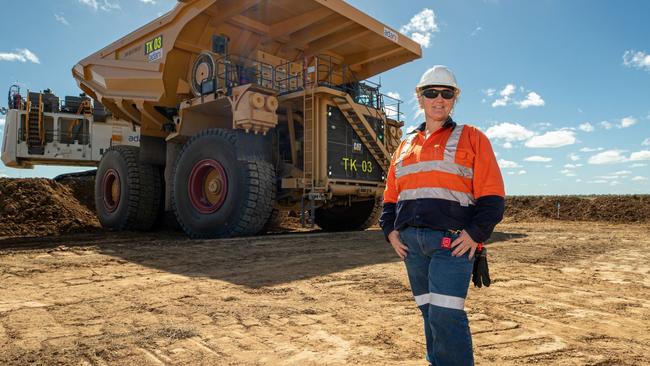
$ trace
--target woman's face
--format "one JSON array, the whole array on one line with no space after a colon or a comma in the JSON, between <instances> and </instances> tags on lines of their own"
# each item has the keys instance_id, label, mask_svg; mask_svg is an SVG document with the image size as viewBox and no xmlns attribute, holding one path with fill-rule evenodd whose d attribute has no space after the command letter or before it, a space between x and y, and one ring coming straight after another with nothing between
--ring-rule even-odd
<instances>
[{"instance_id":1,"label":"woman's face","mask_svg":"<svg viewBox=\"0 0 650 366\"><path fill-rule=\"evenodd\" d=\"M440 87L435 86L426 88L418 92L418 98L420 106L424 111L427 120L438 121L445 121L449 116L454 106L457 95L456 91L452 88L442 86ZM452 96L449 99L444 98Z\"/></svg>"}]
</instances>

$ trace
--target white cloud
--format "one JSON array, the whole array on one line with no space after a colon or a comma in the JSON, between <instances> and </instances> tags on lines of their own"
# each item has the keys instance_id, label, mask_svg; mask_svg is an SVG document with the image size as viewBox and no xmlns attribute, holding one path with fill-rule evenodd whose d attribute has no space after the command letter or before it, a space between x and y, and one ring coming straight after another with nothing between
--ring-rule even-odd
<instances>
[{"instance_id":1,"label":"white cloud","mask_svg":"<svg viewBox=\"0 0 650 366\"><path fill-rule=\"evenodd\" d=\"M0 126L4 126L5 122L6 121L4 116L3 116L1 117L0 118Z\"/></svg>"},{"instance_id":2,"label":"white cloud","mask_svg":"<svg viewBox=\"0 0 650 366\"><path fill-rule=\"evenodd\" d=\"M587 122L580 124L578 128L583 131L586 132L590 132L594 131L594 126L589 123L590 122Z\"/></svg>"},{"instance_id":3,"label":"white cloud","mask_svg":"<svg viewBox=\"0 0 650 366\"><path fill-rule=\"evenodd\" d=\"M509 149L513 147L512 143L510 142L506 142L501 146L504 148Z\"/></svg>"},{"instance_id":4,"label":"white cloud","mask_svg":"<svg viewBox=\"0 0 650 366\"><path fill-rule=\"evenodd\" d=\"M23 63L28 61L33 63L40 64L39 58L32 52L28 49L18 49L14 52L0 52L0 61L8 61L12 62L14 61L23 62Z\"/></svg>"},{"instance_id":5,"label":"white cloud","mask_svg":"<svg viewBox=\"0 0 650 366\"><path fill-rule=\"evenodd\" d=\"M489 127L486 132L487 137L494 139L499 139L504 140L507 142L517 141L521 141L526 140L534 136L534 133L523 126L515 123L504 122L499 124Z\"/></svg>"},{"instance_id":6,"label":"white cloud","mask_svg":"<svg viewBox=\"0 0 650 366\"><path fill-rule=\"evenodd\" d=\"M95 10L97 10L99 5L97 2L97 0L79 0L80 3L85 5L89 6Z\"/></svg>"},{"instance_id":7,"label":"white cloud","mask_svg":"<svg viewBox=\"0 0 650 366\"><path fill-rule=\"evenodd\" d=\"M492 107L495 107L506 106L509 98L507 97L503 97L505 98L495 100L492 104Z\"/></svg>"},{"instance_id":8,"label":"white cloud","mask_svg":"<svg viewBox=\"0 0 650 366\"><path fill-rule=\"evenodd\" d=\"M630 116L628 117L622 118L620 122L619 128L626 128L631 126L637 123L637 119L634 118Z\"/></svg>"},{"instance_id":9,"label":"white cloud","mask_svg":"<svg viewBox=\"0 0 650 366\"><path fill-rule=\"evenodd\" d=\"M530 156L525 158L524 161L533 162L549 162L553 160L551 159L553 158L541 156L535 155L534 156Z\"/></svg>"},{"instance_id":10,"label":"white cloud","mask_svg":"<svg viewBox=\"0 0 650 366\"><path fill-rule=\"evenodd\" d=\"M590 180L592 181L587 181L587 183L598 184L605 184L609 182L606 180Z\"/></svg>"},{"instance_id":11,"label":"white cloud","mask_svg":"<svg viewBox=\"0 0 650 366\"><path fill-rule=\"evenodd\" d=\"M97 12L98 9L104 11L118 10L121 9L119 3L109 0L79 0L79 3L90 7Z\"/></svg>"},{"instance_id":12,"label":"white cloud","mask_svg":"<svg viewBox=\"0 0 650 366\"><path fill-rule=\"evenodd\" d=\"M148 4L154 4L156 3L155 0L139 0L143 3Z\"/></svg>"},{"instance_id":13,"label":"white cloud","mask_svg":"<svg viewBox=\"0 0 650 366\"><path fill-rule=\"evenodd\" d=\"M607 150L592 156L588 159L588 163L595 165L610 164L619 163L627 161L627 158L623 155L621 150Z\"/></svg>"},{"instance_id":14,"label":"white cloud","mask_svg":"<svg viewBox=\"0 0 650 366\"><path fill-rule=\"evenodd\" d=\"M564 168L570 169L573 169L578 167L582 167L584 165L582 164L566 164L565 163Z\"/></svg>"},{"instance_id":15,"label":"white cloud","mask_svg":"<svg viewBox=\"0 0 650 366\"><path fill-rule=\"evenodd\" d=\"M608 150L597 154L589 158L589 163L598 165L601 164L609 164L626 162L631 161L639 161L650 160L650 150L644 150L636 152L631 153L629 158L623 155L623 151L619 150ZM640 167L633 164L630 168L635 167Z\"/></svg>"},{"instance_id":16,"label":"white cloud","mask_svg":"<svg viewBox=\"0 0 650 366\"><path fill-rule=\"evenodd\" d=\"M648 165L644 163L643 163L634 163L630 165L629 168L635 168L644 167Z\"/></svg>"},{"instance_id":17,"label":"white cloud","mask_svg":"<svg viewBox=\"0 0 650 366\"><path fill-rule=\"evenodd\" d=\"M521 167L520 165L515 162L506 160L504 159L499 159L498 161L498 165L503 169L517 168Z\"/></svg>"},{"instance_id":18,"label":"white cloud","mask_svg":"<svg viewBox=\"0 0 650 366\"><path fill-rule=\"evenodd\" d=\"M416 129L419 125L415 124L417 125L406 126L406 133L409 133Z\"/></svg>"},{"instance_id":19,"label":"white cloud","mask_svg":"<svg viewBox=\"0 0 650 366\"><path fill-rule=\"evenodd\" d=\"M483 28L481 26L477 26L474 30L470 35L471 37L475 36L481 31L482 31Z\"/></svg>"},{"instance_id":20,"label":"white cloud","mask_svg":"<svg viewBox=\"0 0 650 366\"><path fill-rule=\"evenodd\" d=\"M607 121L602 121L600 124L607 130L614 128L614 125L611 123Z\"/></svg>"},{"instance_id":21,"label":"white cloud","mask_svg":"<svg viewBox=\"0 0 650 366\"><path fill-rule=\"evenodd\" d=\"M516 88L516 86L512 84L507 84L498 94L502 97L498 99L497 99L492 103L492 107L506 106L511 99L511 95L515 92Z\"/></svg>"},{"instance_id":22,"label":"white cloud","mask_svg":"<svg viewBox=\"0 0 650 366\"><path fill-rule=\"evenodd\" d=\"M631 179L633 181L644 181L648 180L648 178L641 176L636 176Z\"/></svg>"},{"instance_id":23,"label":"white cloud","mask_svg":"<svg viewBox=\"0 0 650 366\"><path fill-rule=\"evenodd\" d=\"M645 139L644 139L641 144L643 146L650 146L650 137Z\"/></svg>"},{"instance_id":24,"label":"white cloud","mask_svg":"<svg viewBox=\"0 0 650 366\"><path fill-rule=\"evenodd\" d=\"M389 118L399 119L398 110L398 102L394 100L390 99L384 99L385 106L384 107L384 111ZM386 93L386 97L387 96L394 99L401 100L399 93L395 92L390 92L390 91Z\"/></svg>"},{"instance_id":25,"label":"white cloud","mask_svg":"<svg viewBox=\"0 0 650 366\"><path fill-rule=\"evenodd\" d=\"M438 32L439 30L435 20L435 14L433 10L426 8L419 13L412 17L409 23L400 28L400 32L408 36L425 48L429 47L430 43L431 35L434 32Z\"/></svg>"},{"instance_id":26,"label":"white cloud","mask_svg":"<svg viewBox=\"0 0 650 366\"><path fill-rule=\"evenodd\" d=\"M646 71L650 71L650 56L643 51L639 51L627 50L623 55L623 65L627 67L642 69Z\"/></svg>"},{"instance_id":27,"label":"white cloud","mask_svg":"<svg viewBox=\"0 0 650 366\"><path fill-rule=\"evenodd\" d=\"M413 114L413 120L421 120L421 119L424 115L424 111L420 107L418 102L417 95L416 93L412 93L408 103L411 107L411 110Z\"/></svg>"},{"instance_id":28,"label":"white cloud","mask_svg":"<svg viewBox=\"0 0 650 366\"><path fill-rule=\"evenodd\" d=\"M489 97L493 96L496 92L496 89L492 88L487 88L489 89L483 90L483 92L484 94Z\"/></svg>"},{"instance_id":29,"label":"white cloud","mask_svg":"<svg viewBox=\"0 0 650 366\"><path fill-rule=\"evenodd\" d=\"M501 91L499 94L504 97L506 97L512 95L515 91L516 88L515 85L511 84L507 84Z\"/></svg>"},{"instance_id":30,"label":"white cloud","mask_svg":"<svg viewBox=\"0 0 650 366\"><path fill-rule=\"evenodd\" d=\"M578 150L581 152L590 152L601 151L605 149L601 147L597 148L591 148L585 147Z\"/></svg>"},{"instance_id":31,"label":"white cloud","mask_svg":"<svg viewBox=\"0 0 650 366\"><path fill-rule=\"evenodd\" d=\"M414 112L414 119L417 120L424 116L424 110L419 108L419 109Z\"/></svg>"},{"instance_id":32,"label":"white cloud","mask_svg":"<svg viewBox=\"0 0 650 366\"><path fill-rule=\"evenodd\" d=\"M62 13L60 14L54 14L55 19L59 22L63 24L63 25L70 26L69 22L65 19Z\"/></svg>"},{"instance_id":33,"label":"white cloud","mask_svg":"<svg viewBox=\"0 0 650 366\"><path fill-rule=\"evenodd\" d=\"M506 106L510 104L518 105L522 109L534 106L544 106L545 102L539 94L533 91L530 91L522 100L514 100L514 94L517 93L517 88L522 94L526 89L522 86L518 87L511 83L505 86L499 93L499 97L492 102L492 107L499 107ZM489 97L495 96L496 89L490 88L483 92Z\"/></svg>"},{"instance_id":34,"label":"white cloud","mask_svg":"<svg viewBox=\"0 0 650 366\"><path fill-rule=\"evenodd\" d=\"M646 150L642 150L642 151L635 152L630 155L630 159L629 160L633 161L650 160L650 151Z\"/></svg>"},{"instance_id":35,"label":"white cloud","mask_svg":"<svg viewBox=\"0 0 650 366\"><path fill-rule=\"evenodd\" d=\"M576 161L580 160L580 156L574 153L570 153L568 156L568 158L572 161Z\"/></svg>"},{"instance_id":36,"label":"white cloud","mask_svg":"<svg viewBox=\"0 0 650 366\"><path fill-rule=\"evenodd\" d=\"M546 102L542 99L540 95L534 92L529 92L525 100L517 102L515 103L518 104L520 108L524 109L533 106L544 106Z\"/></svg>"},{"instance_id":37,"label":"white cloud","mask_svg":"<svg viewBox=\"0 0 650 366\"><path fill-rule=\"evenodd\" d=\"M519 175L523 175L527 173L527 171L525 170L519 170L517 174Z\"/></svg>"},{"instance_id":38,"label":"white cloud","mask_svg":"<svg viewBox=\"0 0 650 366\"><path fill-rule=\"evenodd\" d=\"M618 128L620 129L629 127L637 123L638 121L637 119L631 116L630 116L620 119L618 123L612 123L608 121L604 121L600 122L601 126L607 130L613 129L614 128Z\"/></svg>"},{"instance_id":39,"label":"white cloud","mask_svg":"<svg viewBox=\"0 0 650 366\"><path fill-rule=\"evenodd\" d=\"M576 142L575 133L576 132L568 130L561 130L551 131L547 132L542 135L534 136L526 141L525 146L533 148L555 148L574 144Z\"/></svg>"},{"instance_id":40,"label":"white cloud","mask_svg":"<svg viewBox=\"0 0 650 366\"><path fill-rule=\"evenodd\" d=\"M597 176L595 177L602 180L614 180L623 179L627 177L632 173L628 171L619 171L609 175Z\"/></svg>"},{"instance_id":41,"label":"white cloud","mask_svg":"<svg viewBox=\"0 0 650 366\"><path fill-rule=\"evenodd\" d=\"M410 35L410 36L413 40L414 41L419 44L424 48L428 48L430 44L430 40L431 36L430 33L423 34L415 32Z\"/></svg>"}]
</instances>

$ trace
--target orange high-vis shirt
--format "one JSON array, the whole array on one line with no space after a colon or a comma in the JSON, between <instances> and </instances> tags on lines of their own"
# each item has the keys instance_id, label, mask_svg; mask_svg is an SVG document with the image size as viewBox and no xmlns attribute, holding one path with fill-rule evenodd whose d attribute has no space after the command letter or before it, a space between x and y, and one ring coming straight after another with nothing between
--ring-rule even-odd
<instances>
[{"instance_id":1,"label":"orange high-vis shirt","mask_svg":"<svg viewBox=\"0 0 650 366\"><path fill-rule=\"evenodd\" d=\"M389 169L384 196L384 213L380 221L387 234L406 225L425 226L442 230L455 229L465 229L475 241L486 241L495 226L503 216L505 191L502 176L489 140L477 127L458 125L449 118L443 127L434 132L427 138L424 131L425 123L415 133L408 135L395 152Z\"/></svg>"}]
</instances>

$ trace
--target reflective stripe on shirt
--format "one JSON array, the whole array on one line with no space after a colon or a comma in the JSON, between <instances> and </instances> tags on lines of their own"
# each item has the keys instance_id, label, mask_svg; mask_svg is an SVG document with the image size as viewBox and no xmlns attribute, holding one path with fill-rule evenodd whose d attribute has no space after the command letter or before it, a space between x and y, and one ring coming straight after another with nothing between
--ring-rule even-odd
<instances>
[{"instance_id":1,"label":"reflective stripe on shirt","mask_svg":"<svg viewBox=\"0 0 650 366\"><path fill-rule=\"evenodd\" d=\"M411 200L429 198L449 200L459 202L463 206L469 206L470 204L474 205L476 202L473 195L470 193L462 192L444 188L434 187L429 187L425 188L422 188L403 190L399 193L398 201L407 200Z\"/></svg>"},{"instance_id":2,"label":"reflective stripe on shirt","mask_svg":"<svg viewBox=\"0 0 650 366\"><path fill-rule=\"evenodd\" d=\"M473 178L473 169L465 166L444 160L430 160L404 166L400 161L395 166L395 177L398 179L409 174L431 171L439 171L454 174L471 179Z\"/></svg>"}]
</instances>

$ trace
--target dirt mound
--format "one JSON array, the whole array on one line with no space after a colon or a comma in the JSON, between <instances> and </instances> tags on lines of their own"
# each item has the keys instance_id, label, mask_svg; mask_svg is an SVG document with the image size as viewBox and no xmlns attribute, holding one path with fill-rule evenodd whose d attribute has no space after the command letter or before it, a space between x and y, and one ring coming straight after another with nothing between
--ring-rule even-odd
<instances>
[{"instance_id":1,"label":"dirt mound","mask_svg":"<svg viewBox=\"0 0 650 366\"><path fill-rule=\"evenodd\" d=\"M74 198L78 200L81 204L85 206L94 213L95 209L94 192L94 185L95 177L92 175L88 176L77 176L60 178L57 182L71 189Z\"/></svg>"},{"instance_id":2,"label":"dirt mound","mask_svg":"<svg viewBox=\"0 0 650 366\"><path fill-rule=\"evenodd\" d=\"M41 236L93 230L101 227L94 213L85 205L80 203L75 197L75 191L66 185L60 184L50 179L37 178L27 179L0 178L0 237L9 236Z\"/></svg>"},{"instance_id":3,"label":"dirt mound","mask_svg":"<svg viewBox=\"0 0 650 366\"><path fill-rule=\"evenodd\" d=\"M85 173L77 176L65 176L56 181L48 179L22 179L0 178L0 237L15 236L41 236L93 230L101 228L94 211L94 176ZM622 195L618 196L510 196L506 198L505 222L560 220L567 221L599 221L620 223L641 222L650 222L650 195ZM278 217L278 225L270 232L304 231L296 214L284 213Z\"/></svg>"},{"instance_id":4,"label":"dirt mound","mask_svg":"<svg viewBox=\"0 0 650 366\"><path fill-rule=\"evenodd\" d=\"M507 221L533 221L553 219L572 221L603 221L620 223L639 222L650 222L650 195L620 195L618 196L511 196L506 198L506 209L505 216ZM558 215L558 203L559 205L559 218Z\"/></svg>"}]
</instances>

